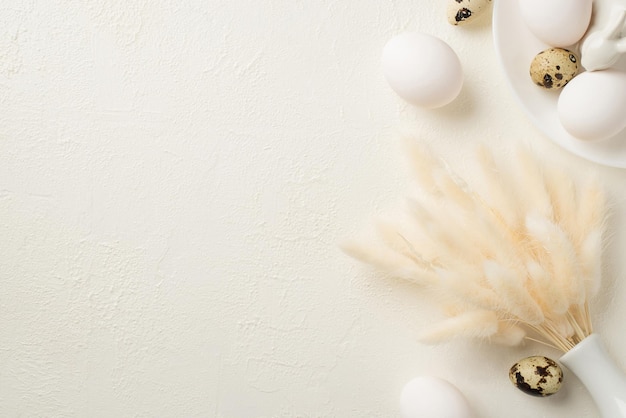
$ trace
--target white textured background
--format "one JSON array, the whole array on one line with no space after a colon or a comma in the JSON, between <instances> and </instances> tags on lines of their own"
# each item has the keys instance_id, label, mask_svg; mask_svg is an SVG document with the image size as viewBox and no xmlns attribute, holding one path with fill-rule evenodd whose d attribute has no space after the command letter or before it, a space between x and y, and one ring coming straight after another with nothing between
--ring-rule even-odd
<instances>
[{"instance_id":1,"label":"white textured background","mask_svg":"<svg viewBox=\"0 0 626 418\"><path fill-rule=\"evenodd\" d=\"M415 337L433 312L420 306L415 289L377 277L337 250L340 240L359 231L373 215L400 201L406 180L397 131L411 132L458 166L479 141L504 154L523 142L578 172L599 172L614 202L613 237L606 261L608 279L623 279L625 266L619 250L626 240L619 228L625 193L624 171L599 167L569 155L541 136L517 106L498 68L488 18L466 29L449 26L444 17L445 3L425 0L211 1L137 0L1 0L0 13L0 417L396 417L399 391L412 376L434 373L453 382L467 395L478 417L594 417L592 401L574 378L552 399L534 399L519 393L508 383L507 368L525 354L554 354L532 345L513 350L461 343L434 348L418 344ZM460 54L467 80L459 99L441 110L423 111L404 106L385 85L378 60L385 41L402 30L420 30L443 38ZM620 365L626 365L622 319L626 313L626 284L613 280L593 318Z\"/></svg>"}]
</instances>

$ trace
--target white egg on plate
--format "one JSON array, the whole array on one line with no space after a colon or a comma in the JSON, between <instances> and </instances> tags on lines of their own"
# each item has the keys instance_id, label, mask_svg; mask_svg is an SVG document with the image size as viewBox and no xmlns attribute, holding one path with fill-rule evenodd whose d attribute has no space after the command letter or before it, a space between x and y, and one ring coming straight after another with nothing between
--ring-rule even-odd
<instances>
[{"instance_id":1,"label":"white egg on plate","mask_svg":"<svg viewBox=\"0 0 626 418\"><path fill-rule=\"evenodd\" d=\"M606 139L616 135L626 127L626 73L618 70L605 70L601 71L585 72L578 75L563 88L558 99L557 111L560 122L567 132L577 139L592 141Z\"/></svg>"},{"instance_id":2,"label":"white egg on plate","mask_svg":"<svg viewBox=\"0 0 626 418\"><path fill-rule=\"evenodd\" d=\"M518 0L522 19L526 26L539 40L552 47L569 47L580 41L589 27L592 13L592 0Z\"/></svg>"},{"instance_id":3,"label":"white egg on plate","mask_svg":"<svg viewBox=\"0 0 626 418\"><path fill-rule=\"evenodd\" d=\"M382 67L384 75L390 86L401 98L414 105L427 108L435 108L443 106L454 100L461 90L463 83L463 73L461 64L457 55L449 45L437 37L422 33L413 32L398 35L389 40L383 49L382 58Z\"/></svg>"},{"instance_id":4,"label":"white egg on plate","mask_svg":"<svg viewBox=\"0 0 626 418\"><path fill-rule=\"evenodd\" d=\"M400 406L402 418L472 418L473 416L470 406L464 396L457 387L445 380L440 378L429 376L420 376L408 382L404 387L401 394L400 402Z\"/></svg>"}]
</instances>

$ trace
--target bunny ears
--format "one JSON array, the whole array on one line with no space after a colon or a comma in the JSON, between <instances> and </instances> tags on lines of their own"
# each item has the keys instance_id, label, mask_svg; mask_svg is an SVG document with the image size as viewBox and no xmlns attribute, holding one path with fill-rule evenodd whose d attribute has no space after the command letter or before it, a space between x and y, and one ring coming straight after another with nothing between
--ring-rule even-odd
<instances>
[{"instance_id":1,"label":"bunny ears","mask_svg":"<svg viewBox=\"0 0 626 418\"><path fill-rule=\"evenodd\" d=\"M588 71L594 71L608 69L616 63L621 55L626 52L626 38L622 37L622 32L626 18L626 8L616 5L613 8L609 22L605 28L589 35L581 46L582 64Z\"/></svg>"}]
</instances>

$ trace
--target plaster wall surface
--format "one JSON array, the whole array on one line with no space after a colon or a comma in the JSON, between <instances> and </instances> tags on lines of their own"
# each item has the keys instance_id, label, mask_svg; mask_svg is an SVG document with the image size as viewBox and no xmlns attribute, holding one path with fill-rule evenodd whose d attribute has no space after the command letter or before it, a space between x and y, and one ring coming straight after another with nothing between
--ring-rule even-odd
<instances>
[{"instance_id":1,"label":"plaster wall surface","mask_svg":"<svg viewBox=\"0 0 626 418\"><path fill-rule=\"evenodd\" d=\"M561 394L550 399L529 398L508 384L508 367L524 355L554 353L533 344L506 350L484 344L458 342L434 348L417 343L417 334L437 314L421 302L416 288L378 276L344 255L337 245L401 199L408 181L398 137L409 132L461 169L479 142L504 155L523 143L572 170L595 172L605 184L614 206L611 242L606 251L607 287L594 314L596 325L621 367L626 365L622 319L626 313L623 256L624 171L595 165L566 153L540 134L517 105L498 66L488 17L468 28L454 28L445 21L445 2L350 0L286 1L2 0L0 8L0 417L207 417L236 418L397 417L400 388L415 375L434 374L452 381L468 398L478 417L595 417L589 396L573 377ZM380 72L380 52L388 38L404 30L418 30L441 37L455 49L464 65L465 85L458 99L440 110L418 110L401 102L387 86Z\"/></svg>"}]
</instances>

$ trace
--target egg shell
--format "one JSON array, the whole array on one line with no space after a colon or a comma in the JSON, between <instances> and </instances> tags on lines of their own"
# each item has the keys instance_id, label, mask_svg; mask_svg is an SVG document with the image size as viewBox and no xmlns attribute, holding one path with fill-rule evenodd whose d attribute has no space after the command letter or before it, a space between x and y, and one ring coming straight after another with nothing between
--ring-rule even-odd
<instances>
[{"instance_id":1,"label":"egg shell","mask_svg":"<svg viewBox=\"0 0 626 418\"><path fill-rule=\"evenodd\" d=\"M487 10L491 4L491 0L448 0L447 10L446 10L448 22L453 25L463 25L473 21Z\"/></svg>"},{"instance_id":2,"label":"egg shell","mask_svg":"<svg viewBox=\"0 0 626 418\"><path fill-rule=\"evenodd\" d=\"M610 138L626 128L626 73L616 70L610 70L583 72L571 81L560 93L557 105L557 113L562 125L572 136L581 140L592 141Z\"/></svg>"},{"instance_id":3,"label":"egg shell","mask_svg":"<svg viewBox=\"0 0 626 418\"><path fill-rule=\"evenodd\" d=\"M590 23L592 11L592 0L520 0L519 4L522 20L534 36L549 46L556 47L568 47L577 43L584 35Z\"/></svg>"},{"instance_id":4,"label":"egg shell","mask_svg":"<svg viewBox=\"0 0 626 418\"><path fill-rule=\"evenodd\" d=\"M463 72L459 58L449 45L437 37L417 32L399 34L387 42L382 52L382 67L384 75L392 89L401 97L408 102L420 107L435 108L443 106L449 103L457 97L463 85Z\"/></svg>"},{"instance_id":5,"label":"egg shell","mask_svg":"<svg viewBox=\"0 0 626 418\"><path fill-rule=\"evenodd\" d=\"M403 418L472 418L473 414L467 400L457 387L445 380L437 377L429 376L420 376L408 382L403 388L400 399L400 404L401 414Z\"/></svg>"},{"instance_id":6,"label":"egg shell","mask_svg":"<svg viewBox=\"0 0 626 418\"><path fill-rule=\"evenodd\" d=\"M559 48L551 48L541 52L535 56L530 65L530 75L534 83L544 88L556 90L563 87L577 75L579 68L578 60L577 56L568 50Z\"/></svg>"},{"instance_id":7,"label":"egg shell","mask_svg":"<svg viewBox=\"0 0 626 418\"><path fill-rule=\"evenodd\" d=\"M561 367L553 360L543 356L532 356L520 360L511 367L509 373L509 377L513 385L525 393L534 396L542 397L549 396L555 393L560 389L563 379L563 373Z\"/></svg>"}]
</instances>

